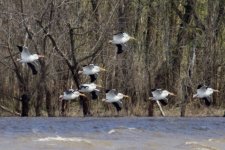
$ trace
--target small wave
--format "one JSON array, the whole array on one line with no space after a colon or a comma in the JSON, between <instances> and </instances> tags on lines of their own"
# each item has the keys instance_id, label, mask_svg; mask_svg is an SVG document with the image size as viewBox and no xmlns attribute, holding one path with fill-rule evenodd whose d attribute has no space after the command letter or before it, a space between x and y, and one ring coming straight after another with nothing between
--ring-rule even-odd
<instances>
[{"instance_id":1,"label":"small wave","mask_svg":"<svg viewBox=\"0 0 225 150\"><path fill-rule=\"evenodd\" d=\"M135 130L137 128L129 127L131 128L123 127L117 127L119 128L111 129L112 130L108 131L108 134L111 134L117 132L128 130Z\"/></svg>"},{"instance_id":2,"label":"small wave","mask_svg":"<svg viewBox=\"0 0 225 150\"><path fill-rule=\"evenodd\" d=\"M137 128L127 128L130 130L135 130Z\"/></svg>"},{"instance_id":3,"label":"small wave","mask_svg":"<svg viewBox=\"0 0 225 150\"><path fill-rule=\"evenodd\" d=\"M200 143L196 141L188 141L190 142L185 142L186 145L191 145L192 146L197 150L218 150L216 148L203 144Z\"/></svg>"},{"instance_id":4,"label":"small wave","mask_svg":"<svg viewBox=\"0 0 225 150\"><path fill-rule=\"evenodd\" d=\"M71 137L69 138L57 136L58 137L50 137L40 138L36 141L47 142L52 141L56 141L71 142L85 142L91 144L91 141L86 139L75 137Z\"/></svg>"},{"instance_id":5,"label":"small wave","mask_svg":"<svg viewBox=\"0 0 225 150\"><path fill-rule=\"evenodd\" d=\"M189 142L185 142L186 145L198 144L199 143L195 141L191 141Z\"/></svg>"},{"instance_id":6,"label":"small wave","mask_svg":"<svg viewBox=\"0 0 225 150\"><path fill-rule=\"evenodd\" d=\"M111 134L117 132L113 129L109 131L108 134Z\"/></svg>"}]
</instances>

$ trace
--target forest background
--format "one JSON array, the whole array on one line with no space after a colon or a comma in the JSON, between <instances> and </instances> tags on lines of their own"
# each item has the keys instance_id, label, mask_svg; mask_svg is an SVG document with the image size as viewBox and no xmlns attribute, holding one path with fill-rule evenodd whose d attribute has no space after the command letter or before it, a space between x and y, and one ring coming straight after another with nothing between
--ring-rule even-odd
<instances>
[{"instance_id":1,"label":"forest background","mask_svg":"<svg viewBox=\"0 0 225 150\"><path fill-rule=\"evenodd\" d=\"M113 116L118 114L110 104L104 103L100 100L105 96L104 89L114 88L131 97L130 101L123 101L123 109L118 115L125 116L156 116L160 114L154 102L148 100L151 88L162 88L173 92L178 96L169 98L169 105L163 108L168 116L200 116L204 115L211 116L223 115L225 106L225 61L225 15L224 10L225 0L0 0L0 96L0 116L13 116L21 114L21 98L23 94L29 95L29 116ZM97 82L104 87L100 93L97 101L92 101L87 93L88 98L84 98L67 102L59 102L59 96L65 90L71 87L76 89L80 84L89 82L89 77L77 74L83 65L92 63L97 64L107 69L107 73L100 73ZM38 62L39 75L33 75L27 67L16 61L20 56L17 45L26 45L32 53L38 53L46 56ZM192 95L196 92L196 86L202 82L222 92L213 95L213 104L207 109L199 99L193 99ZM124 31L135 37L137 41L129 41L126 46L126 52L116 56L116 47L108 43L114 33Z\"/></svg>"}]
</instances>

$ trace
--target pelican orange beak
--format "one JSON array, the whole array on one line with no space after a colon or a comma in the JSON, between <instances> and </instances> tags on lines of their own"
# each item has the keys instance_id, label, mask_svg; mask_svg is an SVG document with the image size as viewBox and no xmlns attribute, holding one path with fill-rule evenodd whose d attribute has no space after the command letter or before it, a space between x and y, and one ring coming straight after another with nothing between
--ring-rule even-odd
<instances>
[{"instance_id":1,"label":"pelican orange beak","mask_svg":"<svg viewBox=\"0 0 225 150\"><path fill-rule=\"evenodd\" d=\"M38 55L39 58L44 58L46 56L42 55Z\"/></svg>"},{"instance_id":2,"label":"pelican orange beak","mask_svg":"<svg viewBox=\"0 0 225 150\"><path fill-rule=\"evenodd\" d=\"M219 92L219 90L217 90L213 89L213 92Z\"/></svg>"},{"instance_id":3,"label":"pelican orange beak","mask_svg":"<svg viewBox=\"0 0 225 150\"><path fill-rule=\"evenodd\" d=\"M103 88L101 85L96 85L96 87Z\"/></svg>"},{"instance_id":4,"label":"pelican orange beak","mask_svg":"<svg viewBox=\"0 0 225 150\"><path fill-rule=\"evenodd\" d=\"M108 43L112 43L112 40L109 40Z\"/></svg>"},{"instance_id":5,"label":"pelican orange beak","mask_svg":"<svg viewBox=\"0 0 225 150\"><path fill-rule=\"evenodd\" d=\"M80 93L79 95L84 97L88 97L84 94Z\"/></svg>"},{"instance_id":6,"label":"pelican orange beak","mask_svg":"<svg viewBox=\"0 0 225 150\"><path fill-rule=\"evenodd\" d=\"M169 91L169 95L174 96L176 96L174 93L170 92Z\"/></svg>"},{"instance_id":7,"label":"pelican orange beak","mask_svg":"<svg viewBox=\"0 0 225 150\"><path fill-rule=\"evenodd\" d=\"M132 98L131 97L127 95L123 95L125 99L126 97L128 100Z\"/></svg>"},{"instance_id":8,"label":"pelican orange beak","mask_svg":"<svg viewBox=\"0 0 225 150\"><path fill-rule=\"evenodd\" d=\"M16 62L17 61L21 61L21 59L17 58Z\"/></svg>"},{"instance_id":9,"label":"pelican orange beak","mask_svg":"<svg viewBox=\"0 0 225 150\"><path fill-rule=\"evenodd\" d=\"M130 40L135 40L136 42L137 39L133 37L130 37Z\"/></svg>"},{"instance_id":10,"label":"pelican orange beak","mask_svg":"<svg viewBox=\"0 0 225 150\"><path fill-rule=\"evenodd\" d=\"M60 95L59 97L59 101L62 101L63 99L63 95Z\"/></svg>"},{"instance_id":11,"label":"pelican orange beak","mask_svg":"<svg viewBox=\"0 0 225 150\"><path fill-rule=\"evenodd\" d=\"M106 69L102 68L100 68L100 71L106 71Z\"/></svg>"},{"instance_id":12,"label":"pelican orange beak","mask_svg":"<svg viewBox=\"0 0 225 150\"><path fill-rule=\"evenodd\" d=\"M82 74L84 72L82 71L78 71L78 74Z\"/></svg>"}]
</instances>

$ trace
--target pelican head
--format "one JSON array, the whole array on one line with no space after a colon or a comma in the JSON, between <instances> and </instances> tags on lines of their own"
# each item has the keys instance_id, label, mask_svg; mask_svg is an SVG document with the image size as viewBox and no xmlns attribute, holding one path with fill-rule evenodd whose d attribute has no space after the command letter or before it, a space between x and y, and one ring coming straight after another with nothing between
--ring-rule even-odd
<instances>
[{"instance_id":1,"label":"pelican head","mask_svg":"<svg viewBox=\"0 0 225 150\"><path fill-rule=\"evenodd\" d=\"M34 60L38 60L39 58L43 58L45 56L42 55L34 54L32 55L31 55L33 59Z\"/></svg>"}]
</instances>

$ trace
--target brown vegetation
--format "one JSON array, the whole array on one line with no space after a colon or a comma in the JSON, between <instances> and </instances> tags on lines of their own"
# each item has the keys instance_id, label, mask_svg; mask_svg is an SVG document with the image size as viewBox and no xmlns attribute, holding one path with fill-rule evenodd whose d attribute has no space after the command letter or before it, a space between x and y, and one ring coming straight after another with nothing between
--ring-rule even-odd
<instances>
[{"instance_id":1,"label":"brown vegetation","mask_svg":"<svg viewBox=\"0 0 225 150\"><path fill-rule=\"evenodd\" d=\"M202 108L199 100L193 100L192 96L198 83L205 83L223 92L213 95L213 107L223 109L225 105L224 99L225 81L225 67L224 63L225 53L225 0L219 0L104 0L0 0L0 7L0 68L1 72L0 77L0 113L4 116L6 111L17 115L21 110L21 95L26 94L30 96L29 106L30 106L29 116L58 116L62 115L83 116L91 115L98 116L111 116L117 114L112 106L101 102L105 92L101 93L98 101L91 101L89 95L87 99L83 97L79 101L75 100L61 105L58 98L63 91L71 87L76 88L82 83L89 82L89 77L78 75L78 71L83 64L94 63L106 68L108 72L99 74L97 82L107 88L115 88L124 93L131 96L131 101L124 101L123 109L120 115L139 116L153 116L158 110L152 102L148 100L150 89L155 87L167 89L177 94L177 98L169 98L169 105L164 109L169 110L176 110L175 115L182 116L200 114L196 111ZM31 71L16 60L20 56L16 45L26 45L34 53L45 54L45 59L39 60L38 75L32 75ZM138 41L128 42L124 53L116 56L116 47L108 43L114 33L124 31L135 37ZM66 108L61 115L61 107ZM166 114L173 115L167 110Z\"/></svg>"}]
</instances>

